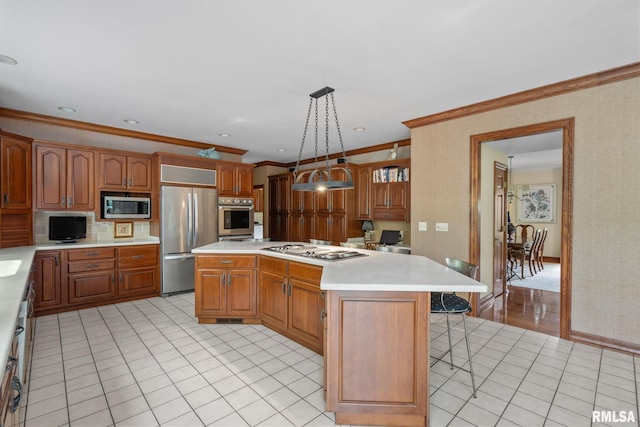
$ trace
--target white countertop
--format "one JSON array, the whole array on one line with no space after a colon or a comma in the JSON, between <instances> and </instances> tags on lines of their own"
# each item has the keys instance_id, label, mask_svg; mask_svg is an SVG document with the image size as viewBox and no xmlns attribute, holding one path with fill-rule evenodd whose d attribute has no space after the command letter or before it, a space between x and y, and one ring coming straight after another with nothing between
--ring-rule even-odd
<instances>
[{"instance_id":1,"label":"white countertop","mask_svg":"<svg viewBox=\"0 0 640 427\"><path fill-rule=\"evenodd\" d=\"M195 249L191 252L198 254L257 254L322 266L323 270L320 286L322 290L390 291L408 291L431 292L447 291L464 292L487 292L487 286L479 282L450 269L443 265L423 256L354 249L367 255L366 257L357 257L336 261L328 261L260 250L266 247L287 244L292 242L228 242L215 243ZM337 246L314 246L339 250L344 249Z\"/></svg>"},{"instance_id":2,"label":"white countertop","mask_svg":"<svg viewBox=\"0 0 640 427\"><path fill-rule=\"evenodd\" d=\"M160 243L159 237L151 237L143 239L128 238L108 240L103 240L97 241L93 240L82 240L75 243L58 243L49 241L45 242L36 242L36 250L53 250L76 249L97 247L106 246L130 246L135 245L158 244Z\"/></svg>"},{"instance_id":3,"label":"white countertop","mask_svg":"<svg viewBox=\"0 0 640 427\"><path fill-rule=\"evenodd\" d=\"M14 336L16 326L16 322L19 312L21 303L25 295L25 291L28 285L30 272L36 249L33 245L29 247L23 247L0 249L0 366L3 370L9 354L9 350Z\"/></svg>"}]
</instances>

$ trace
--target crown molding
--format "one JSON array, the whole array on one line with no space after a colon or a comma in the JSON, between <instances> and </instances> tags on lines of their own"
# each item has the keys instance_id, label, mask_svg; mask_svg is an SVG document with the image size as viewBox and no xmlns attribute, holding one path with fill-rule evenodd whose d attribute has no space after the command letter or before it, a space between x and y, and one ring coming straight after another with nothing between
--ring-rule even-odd
<instances>
[{"instance_id":1,"label":"crown molding","mask_svg":"<svg viewBox=\"0 0 640 427\"><path fill-rule=\"evenodd\" d=\"M402 122L410 129L423 126L499 109L568 93L635 78L640 76L640 62L592 74L556 83L473 104Z\"/></svg>"}]
</instances>

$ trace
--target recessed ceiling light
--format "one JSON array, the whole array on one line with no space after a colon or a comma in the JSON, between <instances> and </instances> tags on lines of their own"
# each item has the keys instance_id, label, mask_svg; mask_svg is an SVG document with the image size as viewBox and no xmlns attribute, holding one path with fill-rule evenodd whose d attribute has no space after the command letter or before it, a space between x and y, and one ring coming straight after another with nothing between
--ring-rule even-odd
<instances>
[{"instance_id":1,"label":"recessed ceiling light","mask_svg":"<svg viewBox=\"0 0 640 427\"><path fill-rule=\"evenodd\" d=\"M231 135L227 133L219 133L219 136L222 137L228 137Z\"/></svg>"},{"instance_id":2,"label":"recessed ceiling light","mask_svg":"<svg viewBox=\"0 0 640 427\"><path fill-rule=\"evenodd\" d=\"M77 112L76 111L74 108L62 106L59 106L58 109L64 112L71 113Z\"/></svg>"},{"instance_id":3,"label":"recessed ceiling light","mask_svg":"<svg viewBox=\"0 0 640 427\"><path fill-rule=\"evenodd\" d=\"M3 63L9 65L16 65L17 63L18 62L14 59L8 56L0 54L0 63Z\"/></svg>"},{"instance_id":4,"label":"recessed ceiling light","mask_svg":"<svg viewBox=\"0 0 640 427\"><path fill-rule=\"evenodd\" d=\"M139 121L132 119L125 119L123 120L125 123L132 124L138 124L139 122Z\"/></svg>"},{"instance_id":5,"label":"recessed ceiling light","mask_svg":"<svg viewBox=\"0 0 640 427\"><path fill-rule=\"evenodd\" d=\"M284 152L287 150L283 148L280 148L276 150L279 152Z\"/></svg>"},{"instance_id":6,"label":"recessed ceiling light","mask_svg":"<svg viewBox=\"0 0 640 427\"><path fill-rule=\"evenodd\" d=\"M365 130L365 128L363 127L356 127L352 129L357 132L361 132Z\"/></svg>"}]
</instances>

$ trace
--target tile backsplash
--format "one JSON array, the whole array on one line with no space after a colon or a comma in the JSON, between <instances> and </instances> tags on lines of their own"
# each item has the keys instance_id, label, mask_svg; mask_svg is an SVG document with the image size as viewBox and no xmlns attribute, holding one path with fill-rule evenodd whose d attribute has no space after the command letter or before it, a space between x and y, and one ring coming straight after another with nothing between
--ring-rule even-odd
<instances>
[{"instance_id":1,"label":"tile backsplash","mask_svg":"<svg viewBox=\"0 0 640 427\"><path fill-rule=\"evenodd\" d=\"M34 214L34 236L36 244L43 244L52 243L49 239L49 216L87 216L87 237L86 241L99 242L112 242L114 239L114 221L104 221L96 220L94 212L74 212L66 211L62 212L56 211L36 211ZM132 221L134 225L133 239L145 239L150 237L150 227L148 221Z\"/></svg>"}]
</instances>

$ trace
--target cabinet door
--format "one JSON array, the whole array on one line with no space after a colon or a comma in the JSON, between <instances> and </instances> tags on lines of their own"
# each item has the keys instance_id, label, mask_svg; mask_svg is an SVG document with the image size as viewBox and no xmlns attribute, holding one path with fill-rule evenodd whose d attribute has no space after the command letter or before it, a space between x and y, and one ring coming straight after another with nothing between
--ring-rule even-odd
<instances>
[{"instance_id":1,"label":"cabinet door","mask_svg":"<svg viewBox=\"0 0 640 427\"><path fill-rule=\"evenodd\" d=\"M236 195L235 188L235 179L236 169L235 165L231 164L223 163L219 163L217 170L217 185L219 196L232 196Z\"/></svg>"},{"instance_id":2,"label":"cabinet door","mask_svg":"<svg viewBox=\"0 0 640 427\"><path fill-rule=\"evenodd\" d=\"M287 328L287 280L285 276L264 271L261 271L259 279L260 293L260 316L263 322L283 330Z\"/></svg>"},{"instance_id":3,"label":"cabinet door","mask_svg":"<svg viewBox=\"0 0 640 427\"><path fill-rule=\"evenodd\" d=\"M299 213L294 213L290 215L289 234L286 240L295 241L293 242L303 241L303 234L304 220L303 216Z\"/></svg>"},{"instance_id":4,"label":"cabinet door","mask_svg":"<svg viewBox=\"0 0 640 427\"><path fill-rule=\"evenodd\" d=\"M144 268L142 269L130 269L120 270L118 274L118 287L117 292L119 297L123 297L133 295L157 293L158 291L158 272L157 268Z\"/></svg>"},{"instance_id":5,"label":"cabinet door","mask_svg":"<svg viewBox=\"0 0 640 427\"><path fill-rule=\"evenodd\" d=\"M314 238L316 218L314 212L307 213L305 212L302 216L301 234L301 240L299 240L303 242L307 242L311 239Z\"/></svg>"},{"instance_id":6,"label":"cabinet door","mask_svg":"<svg viewBox=\"0 0 640 427\"><path fill-rule=\"evenodd\" d=\"M252 197L253 193L253 167L251 166L238 165L236 168L236 195L243 197Z\"/></svg>"},{"instance_id":7,"label":"cabinet door","mask_svg":"<svg viewBox=\"0 0 640 427\"><path fill-rule=\"evenodd\" d=\"M94 156L94 152L81 150L67 150L67 208L74 210L94 210L95 204L95 176L94 167L95 163Z\"/></svg>"},{"instance_id":8,"label":"cabinet door","mask_svg":"<svg viewBox=\"0 0 640 427\"><path fill-rule=\"evenodd\" d=\"M115 270L103 270L89 273L72 273L68 274L68 299L70 304L102 301L109 298L114 298L116 295L116 287Z\"/></svg>"},{"instance_id":9,"label":"cabinet door","mask_svg":"<svg viewBox=\"0 0 640 427\"><path fill-rule=\"evenodd\" d=\"M136 191L152 191L152 163L150 158L142 157L133 157L129 156L127 160L127 175L128 179L127 184L128 189Z\"/></svg>"},{"instance_id":10,"label":"cabinet door","mask_svg":"<svg viewBox=\"0 0 640 427\"><path fill-rule=\"evenodd\" d=\"M126 189L127 185L127 156L108 153L100 153L99 158L100 172L99 185L101 190L107 189L120 190Z\"/></svg>"},{"instance_id":11,"label":"cabinet door","mask_svg":"<svg viewBox=\"0 0 640 427\"><path fill-rule=\"evenodd\" d=\"M368 220L372 219L371 206L371 192L372 182L371 167L363 167L358 169L357 174L357 219Z\"/></svg>"},{"instance_id":12,"label":"cabinet door","mask_svg":"<svg viewBox=\"0 0 640 427\"><path fill-rule=\"evenodd\" d=\"M321 351L322 347L323 319L324 299L322 294L318 285L292 278L289 278L289 308L288 329L290 333L300 338Z\"/></svg>"},{"instance_id":13,"label":"cabinet door","mask_svg":"<svg viewBox=\"0 0 640 427\"><path fill-rule=\"evenodd\" d=\"M45 309L58 307L63 305L61 283L61 251L37 251L35 258L35 273L36 291L34 303L34 307L37 312Z\"/></svg>"},{"instance_id":14,"label":"cabinet door","mask_svg":"<svg viewBox=\"0 0 640 427\"><path fill-rule=\"evenodd\" d=\"M315 216L315 222L314 239L325 240L331 240L331 214L322 213Z\"/></svg>"},{"instance_id":15,"label":"cabinet door","mask_svg":"<svg viewBox=\"0 0 640 427\"><path fill-rule=\"evenodd\" d=\"M329 221L329 226L328 239L337 244L339 242L346 242L347 236L347 218L345 213L335 213L330 216Z\"/></svg>"},{"instance_id":16,"label":"cabinet door","mask_svg":"<svg viewBox=\"0 0 640 427\"><path fill-rule=\"evenodd\" d=\"M66 183L66 150L62 148L42 146L38 145L36 149L36 209L49 209L53 210L66 209L66 198L67 194Z\"/></svg>"},{"instance_id":17,"label":"cabinet door","mask_svg":"<svg viewBox=\"0 0 640 427\"><path fill-rule=\"evenodd\" d=\"M195 312L196 316L204 315L217 316L223 316L225 313L225 307L224 290L226 281L225 270L219 269L213 270L198 270L196 275L195 294L199 296L195 301Z\"/></svg>"},{"instance_id":18,"label":"cabinet door","mask_svg":"<svg viewBox=\"0 0 640 427\"><path fill-rule=\"evenodd\" d=\"M0 178L1 185L2 199L0 202L0 207L8 209L31 209L31 143L7 136L1 136L0 151L2 174Z\"/></svg>"},{"instance_id":19,"label":"cabinet door","mask_svg":"<svg viewBox=\"0 0 640 427\"><path fill-rule=\"evenodd\" d=\"M256 274L256 270L250 269L230 269L226 271L226 315L236 317L256 317L258 313L258 308Z\"/></svg>"},{"instance_id":20,"label":"cabinet door","mask_svg":"<svg viewBox=\"0 0 640 427\"><path fill-rule=\"evenodd\" d=\"M372 186L372 208L374 211L379 210L386 210L389 204L388 193L388 187L386 183L374 183Z\"/></svg>"}]
</instances>

